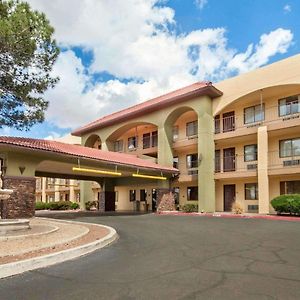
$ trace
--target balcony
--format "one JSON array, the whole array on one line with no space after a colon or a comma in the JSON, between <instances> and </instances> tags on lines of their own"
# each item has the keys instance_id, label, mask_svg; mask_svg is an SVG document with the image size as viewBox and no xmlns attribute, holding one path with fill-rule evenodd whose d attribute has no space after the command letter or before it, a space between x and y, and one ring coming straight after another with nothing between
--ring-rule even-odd
<instances>
[{"instance_id":1,"label":"balcony","mask_svg":"<svg viewBox=\"0 0 300 300\"><path fill-rule=\"evenodd\" d=\"M268 126L268 131L269 131L298 126L300 126L300 102L294 101L284 105L280 105L266 106L263 110L255 112L252 116L249 116L249 113L245 113L238 115L233 115L220 118L220 116L215 116L215 140L226 139L244 135L255 134L257 133L257 128L261 126Z\"/></svg>"},{"instance_id":2,"label":"balcony","mask_svg":"<svg viewBox=\"0 0 300 300\"><path fill-rule=\"evenodd\" d=\"M291 174L295 174L300 173L300 155L294 155L286 157L280 157L280 155L279 151L273 151L268 153L268 171L269 175L278 175Z\"/></svg>"},{"instance_id":3,"label":"balcony","mask_svg":"<svg viewBox=\"0 0 300 300\"><path fill-rule=\"evenodd\" d=\"M257 161L251 161L245 162L245 156L236 154L237 155L228 156L224 157L224 156L215 158L215 179L237 178L244 177L250 177L257 176Z\"/></svg>"}]
</instances>

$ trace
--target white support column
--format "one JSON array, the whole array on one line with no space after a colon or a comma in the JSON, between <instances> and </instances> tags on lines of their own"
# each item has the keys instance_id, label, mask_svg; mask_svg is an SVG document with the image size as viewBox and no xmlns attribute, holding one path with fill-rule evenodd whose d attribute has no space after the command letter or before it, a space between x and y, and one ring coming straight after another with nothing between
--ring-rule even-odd
<instances>
[{"instance_id":1,"label":"white support column","mask_svg":"<svg viewBox=\"0 0 300 300\"><path fill-rule=\"evenodd\" d=\"M80 181L80 209L84 210L85 208L85 203L89 201L93 201L92 184L92 182L88 181Z\"/></svg>"},{"instance_id":2,"label":"white support column","mask_svg":"<svg viewBox=\"0 0 300 300\"><path fill-rule=\"evenodd\" d=\"M263 126L258 128L257 139L258 137L258 169L257 167L258 173L258 182L259 204L259 214L269 214L269 205L270 207L269 200L270 202L269 195L269 189L268 166L268 137L267 126Z\"/></svg>"},{"instance_id":3,"label":"white support column","mask_svg":"<svg viewBox=\"0 0 300 300\"><path fill-rule=\"evenodd\" d=\"M74 180L70 180L69 192L69 196L70 196L69 200L73 202L76 202L75 195L74 187L75 183L75 182Z\"/></svg>"},{"instance_id":4,"label":"white support column","mask_svg":"<svg viewBox=\"0 0 300 300\"><path fill-rule=\"evenodd\" d=\"M46 196L46 185L47 181L46 177L42 177L41 187L42 193L42 202L46 202L47 201Z\"/></svg>"},{"instance_id":5,"label":"white support column","mask_svg":"<svg viewBox=\"0 0 300 300\"><path fill-rule=\"evenodd\" d=\"M60 181L59 179L55 179L54 183L55 185L54 184L55 196L55 202L59 201L60 200L60 196L59 185Z\"/></svg>"}]
</instances>

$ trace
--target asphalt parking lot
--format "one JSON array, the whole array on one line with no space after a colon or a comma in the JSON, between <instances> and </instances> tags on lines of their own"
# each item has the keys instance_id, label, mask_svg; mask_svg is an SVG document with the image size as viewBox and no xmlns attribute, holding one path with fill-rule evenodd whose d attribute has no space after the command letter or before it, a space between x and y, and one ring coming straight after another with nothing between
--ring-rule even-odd
<instances>
[{"instance_id":1,"label":"asphalt parking lot","mask_svg":"<svg viewBox=\"0 0 300 300\"><path fill-rule=\"evenodd\" d=\"M275 221L248 219L235 219L192 216L130 215L97 216L92 215L81 215L76 220L113 226L119 233L120 239L108 247L78 259L50 267L29 272L10 278L0 280L0 299L105 299L300 299L300 222Z\"/></svg>"}]
</instances>

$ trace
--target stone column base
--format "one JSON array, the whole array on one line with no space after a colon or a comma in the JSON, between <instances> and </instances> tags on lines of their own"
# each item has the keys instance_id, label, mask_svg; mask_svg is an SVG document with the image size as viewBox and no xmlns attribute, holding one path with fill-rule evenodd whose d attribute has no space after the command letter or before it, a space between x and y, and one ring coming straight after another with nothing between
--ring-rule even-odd
<instances>
[{"instance_id":1,"label":"stone column base","mask_svg":"<svg viewBox=\"0 0 300 300\"><path fill-rule=\"evenodd\" d=\"M175 200L173 192L169 189L158 189L157 192L157 211L175 211L176 209L175 204Z\"/></svg>"},{"instance_id":2,"label":"stone column base","mask_svg":"<svg viewBox=\"0 0 300 300\"><path fill-rule=\"evenodd\" d=\"M115 192L109 191L102 191L101 193L100 191L99 206L99 211L103 212L106 211L115 211Z\"/></svg>"},{"instance_id":3,"label":"stone column base","mask_svg":"<svg viewBox=\"0 0 300 300\"><path fill-rule=\"evenodd\" d=\"M13 192L8 200L4 201L3 206L3 217L8 219L25 218L30 218L34 216L35 212L35 201L36 177L26 177L8 176L3 177L3 189L12 189Z\"/></svg>"}]
</instances>

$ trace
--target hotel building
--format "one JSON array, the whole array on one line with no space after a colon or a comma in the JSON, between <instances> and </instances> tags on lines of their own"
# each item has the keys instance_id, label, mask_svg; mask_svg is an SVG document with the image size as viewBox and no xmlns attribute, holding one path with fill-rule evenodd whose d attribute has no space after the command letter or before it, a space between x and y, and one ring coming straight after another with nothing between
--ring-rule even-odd
<instances>
[{"instance_id":1,"label":"hotel building","mask_svg":"<svg viewBox=\"0 0 300 300\"><path fill-rule=\"evenodd\" d=\"M81 144L88 147L96 147L105 151L124 152L148 160L152 160L163 166L173 166L181 172L169 182L151 181L119 180L118 184L110 183L112 191L116 192L116 210L139 210L143 203L147 203L151 209L155 209L157 189L170 186L175 194L176 203L179 207L187 203L199 204L199 211L213 212L218 211L230 211L233 202L239 202L243 207L245 212L269 213L272 209L270 205L270 200L281 194L300 193L300 54L241 75L217 83L199 82L101 118L74 131L73 135L81 137ZM82 202L90 198L91 183L83 183L81 189Z\"/></svg>"}]
</instances>

